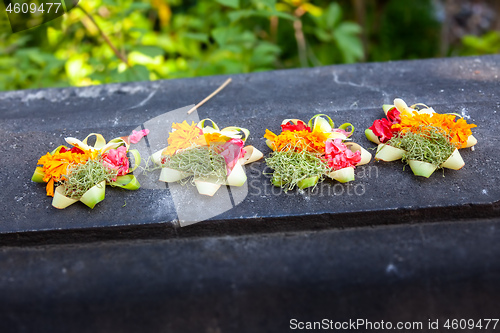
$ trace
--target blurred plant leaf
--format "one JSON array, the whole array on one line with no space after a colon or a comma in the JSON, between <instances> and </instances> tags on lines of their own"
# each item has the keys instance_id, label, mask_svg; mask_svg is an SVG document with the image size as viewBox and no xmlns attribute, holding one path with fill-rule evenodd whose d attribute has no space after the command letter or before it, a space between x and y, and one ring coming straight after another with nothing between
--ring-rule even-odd
<instances>
[{"instance_id":1,"label":"blurred plant leaf","mask_svg":"<svg viewBox=\"0 0 500 333\"><path fill-rule=\"evenodd\" d=\"M240 5L240 1L238 0L217 0L215 1L223 5L233 8L238 9Z\"/></svg>"}]
</instances>

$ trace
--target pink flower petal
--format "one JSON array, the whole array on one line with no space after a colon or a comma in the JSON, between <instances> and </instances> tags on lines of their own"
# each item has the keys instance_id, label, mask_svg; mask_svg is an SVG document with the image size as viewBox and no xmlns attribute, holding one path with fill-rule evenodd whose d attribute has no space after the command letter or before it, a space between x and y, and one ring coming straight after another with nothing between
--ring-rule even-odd
<instances>
[{"instance_id":1,"label":"pink flower petal","mask_svg":"<svg viewBox=\"0 0 500 333\"><path fill-rule=\"evenodd\" d=\"M244 143L241 139L232 139L228 141L222 146L223 150L221 153L225 160L228 174L229 174L236 164L238 160L244 156L245 150L243 149Z\"/></svg>"},{"instance_id":2,"label":"pink flower petal","mask_svg":"<svg viewBox=\"0 0 500 333\"><path fill-rule=\"evenodd\" d=\"M150 131L148 129L144 129L140 131L137 131L133 130L131 135L129 135L130 142L134 144L138 143L144 136L148 135Z\"/></svg>"},{"instance_id":3,"label":"pink flower petal","mask_svg":"<svg viewBox=\"0 0 500 333\"><path fill-rule=\"evenodd\" d=\"M118 176L126 175L129 171L129 162L128 158L126 154L128 149L124 146L117 147L119 148L109 150L102 155L103 160L103 164L110 169L114 169L118 171Z\"/></svg>"},{"instance_id":4,"label":"pink flower petal","mask_svg":"<svg viewBox=\"0 0 500 333\"><path fill-rule=\"evenodd\" d=\"M333 140L327 140L325 148L325 156L327 159L329 166L335 170L338 170L347 167L355 166L361 159L361 154L359 151L353 152L343 143L341 139L337 139Z\"/></svg>"}]
</instances>

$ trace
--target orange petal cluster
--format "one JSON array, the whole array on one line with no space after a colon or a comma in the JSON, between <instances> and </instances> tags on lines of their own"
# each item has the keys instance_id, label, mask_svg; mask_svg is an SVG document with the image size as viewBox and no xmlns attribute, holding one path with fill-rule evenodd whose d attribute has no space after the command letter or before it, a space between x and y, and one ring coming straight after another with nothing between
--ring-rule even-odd
<instances>
[{"instance_id":1,"label":"orange petal cluster","mask_svg":"<svg viewBox=\"0 0 500 333\"><path fill-rule=\"evenodd\" d=\"M318 131L314 132L310 132L306 130L298 131L284 131L278 135L277 135L266 129L266 132L263 138L269 139L272 143L272 148L274 151L278 151L294 149L297 151L302 151L304 150L315 153L324 153L325 149L325 143L328 138L328 134Z\"/></svg>"},{"instance_id":2,"label":"orange petal cluster","mask_svg":"<svg viewBox=\"0 0 500 333\"><path fill-rule=\"evenodd\" d=\"M47 182L46 191L48 196L54 196L54 183L65 179L64 175L67 175L68 170L68 166L84 163L89 159L96 159L98 152L96 151L84 151L84 153L74 153L70 151L68 151L61 153L57 152L52 155L48 153L40 158L37 164L42 166L42 169L45 174L43 180Z\"/></svg>"},{"instance_id":3,"label":"orange petal cluster","mask_svg":"<svg viewBox=\"0 0 500 333\"><path fill-rule=\"evenodd\" d=\"M168 146L165 151L166 154L171 155L175 154L179 150L185 149L197 145L206 145L206 141L202 131L193 121L190 126L185 120L181 123L173 123L172 127L176 131L171 132L168 139Z\"/></svg>"},{"instance_id":4,"label":"orange petal cluster","mask_svg":"<svg viewBox=\"0 0 500 333\"><path fill-rule=\"evenodd\" d=\"M414 112L403 112L401 115L401 123L392 125L392 129L398 130L403 133L408 132L419 132L422 126L431 126L443 129L444 132L451 136L451 143L455 145L459 148L463 148L466 147L467 141L470 135L472 135L471 129L477 126L474 124L467 124L466 120L460 118L456 121L456 116L451 114L441 114L435 113L429 114Z\"/></svg>"}]
</instances>

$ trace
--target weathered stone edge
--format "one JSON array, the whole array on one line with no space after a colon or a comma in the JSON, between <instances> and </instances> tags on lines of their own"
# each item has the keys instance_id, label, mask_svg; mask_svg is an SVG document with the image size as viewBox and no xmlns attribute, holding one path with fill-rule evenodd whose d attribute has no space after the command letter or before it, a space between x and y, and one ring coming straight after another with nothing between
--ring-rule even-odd
<instances>
[{"instance_id":1,"label":"weathered stone edge","mask_svg":"<svg viewBox=\"0 0 500 333\"><path fill-rule=\"evenodd\" d=\"M392 225L397 225L401 226L418 223L439 223L445 221L458 223L475 219L495 219L500 217L500 201L489 204L472 204L443 207L432 207L421 209L391 209L376 211L367 211L352 213L303 215L244 219L215 219L202 222L181 228L176 221L159 223L122 226L103 227L63 230L55 230L20 232L0 234L0 246L32 246L54 244L76 244L107 241L186 238L201 237L239 236L244 235L295 232L304 232L353 228L369 228Z\"/></svg>"}]
</instances>

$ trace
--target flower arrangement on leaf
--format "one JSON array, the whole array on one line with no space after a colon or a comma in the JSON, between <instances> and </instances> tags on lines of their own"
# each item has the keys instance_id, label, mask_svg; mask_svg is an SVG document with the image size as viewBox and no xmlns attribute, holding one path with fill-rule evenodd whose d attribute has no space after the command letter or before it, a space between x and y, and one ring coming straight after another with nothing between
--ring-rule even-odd
<instances>
[{"instance_id":1,"label":"flower arrangement on leaf","mask_svg":"<svg viewBox=\"0 0 500 333\"><path fill-rule=\"evenodd\" d=\"M438 114L432 108L420 103L409 107L402 99L396 98L393 105L382 105L387 118L377 119L365 132L368 139L378 145L375 159L385 161L393 161L401 159L408 164L415 175L429 178L437 168L447 168L455 170L461 169L465 163L457 149L472 147L477 143L477 139L473 136L471 131L476 125L470 124L458 114Z\"/></svg>"},{"instance_id":2,"label":"flower arrangement on leaf","mask_svg":"<svg viewBox=\"0 0 500 333\"><path fill-rule=\"evenodd\" d=\"M204 119L197 124L193 122L189 125L186 121L172 124L172 130L168 138L168 146L152 155L153 162L162 167L159 180L166 182L179 182L183 184L190 182L195 185L201 195L213 196L222 185L241 186L246 182L247 178L243 165L259 160L263 155L260 151L252 146L244 146L250 133L247 129L232 126L221 129L210 119ZM208 121L211 126L204 126Z\"/></svg>"},{"instance_id":3,"label":"flower arrangement on leaf","mask_svg":"<svg viewBox=\"0 0 500 333\"><path fill-rule=\"evenodd\" d=\"M46 182L46 194L53 197L52 204L55 208L63 209L76 202L80 201L91 208L104 199L106 184L130 190L136 190L141 186L134 175L129 174L140 164L140 153L136 150L130 150L127 142L121 138L115 138L107 143L101 134L91 133L83 141L70 137L64 140L73 147L69 148L62 145L41 157L32 177L32 181L41 183ZM134 157L135 167L131 169L127 155L128 151ZM96 139L93 146L88 144L88 139L94 135Z\"/></svg>"},{"instance_id":4,"label":"flower arrangement on leaf","mask_svg":"<svg viewBox=\"0 0 500 333\"><path fill-rule=\"evenodd\" d=\"M268 146L273 150L270 157L266 158L266 164L274 170L271 181L275 186L282 187L286 191L291 190L296 186L301 189L315 186L326 177L331 178L343 183L355 180L354 167L368 163L371 159L371 154L358 144L351 142L345 142L354 132L353 124L347 123L335 128L331 118L323 114L318 114L311 118L307 124L299 119L284 119L281 126L282 131L278 136L267 129L264 137Z\"/></svg>"}]
</instances>

